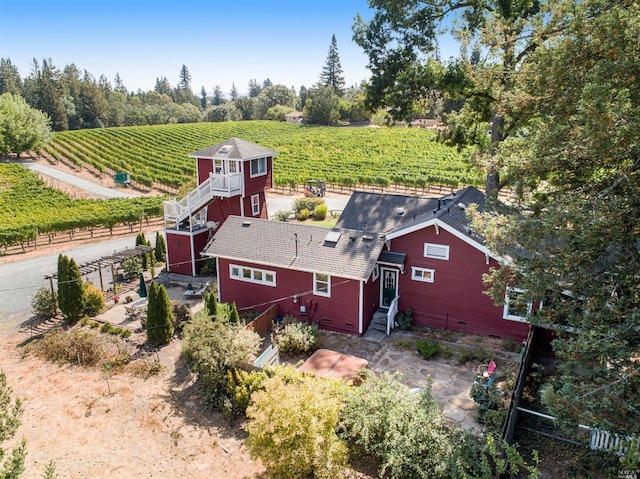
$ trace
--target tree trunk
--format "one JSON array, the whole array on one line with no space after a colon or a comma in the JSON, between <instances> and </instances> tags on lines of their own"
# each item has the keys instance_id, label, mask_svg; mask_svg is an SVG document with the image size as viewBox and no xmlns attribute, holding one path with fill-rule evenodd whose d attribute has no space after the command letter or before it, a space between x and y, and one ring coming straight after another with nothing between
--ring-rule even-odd
<instances>
[{"instance_id":1,"label":"tree trunk","mask_svg":"<svg viewBox=\"0 0 640 479\"><path fill-rule=\"evenodd\" d=\"M494 112L491 121L491 135L490 158L489 163L487 166L487 174L485 188L485 192L487 196L498 193L501 187L500 182L500 175L498 167L495 164L493 160L496 152L496 147L504 138L503 132L504 128L504 117Z\"/></svg>"}]
</instances>

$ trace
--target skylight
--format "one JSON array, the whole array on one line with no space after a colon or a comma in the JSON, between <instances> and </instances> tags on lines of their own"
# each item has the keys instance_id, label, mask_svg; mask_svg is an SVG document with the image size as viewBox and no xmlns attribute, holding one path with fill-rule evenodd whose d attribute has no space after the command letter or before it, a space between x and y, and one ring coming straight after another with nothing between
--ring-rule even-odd
<instances>
[{"instance_id":1,"label":"skylight","mask_svg":"<svg viewBox=\"0 0 640 479\"><path fill-rule=\"evenodd\" d=\"M231 150L232 146L230 145L225 145L219 150L218 154L227 154Z\"/></svg>"}]
</instances>

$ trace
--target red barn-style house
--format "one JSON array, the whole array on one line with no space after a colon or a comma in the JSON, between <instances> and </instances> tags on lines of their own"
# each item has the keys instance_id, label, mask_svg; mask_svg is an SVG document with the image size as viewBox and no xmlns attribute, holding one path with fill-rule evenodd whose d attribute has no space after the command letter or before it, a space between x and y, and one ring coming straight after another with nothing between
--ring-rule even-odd
<instances>
[{"instance_id":1,"label":"red barn-style house","mask_svg":"<svg viewBox=\"0 0 640 479\"><path fill-rule=\"evenodd\" d=\"M381 322L388 335L393 326L397 311L412 310L414 325L441 328L487 336L512 337L519 342L527 336L528 326L524 319L529 305L520 301L518 290L511 290L504 307L495 305L485 293L482 276L501 261L488 251L482 239L471 230L465 211L470 204L477 204L482 211L485 200L483 193L472 186L439 199L359 192L353 193L335 228L331 230L319 227L254 218L230 217L215 234L203 254L217 259L219 300L227 302L235 301L239 309L263 310L277 302L281 314L291 314L300 319L317 323L324 329L360 335Z\"/></svg>"},{"instance_id":2,"label":"red barn-style house","mask_svg":"<svg viewBox=\"0 0 640 479\"><path fill-rule=\"evenodd\" d=\"M214 231L231 215L255 218L268 218L264 191L272 187L273 157L277 155L276 151L236 138L233 138L190 154L196 161L197 182L198 186L183 199L164 202L165 233L167 248L167 271L188 275L197 275L200 271L201 260L200 252L206 245Z\"/></svg>"}]
</instances>

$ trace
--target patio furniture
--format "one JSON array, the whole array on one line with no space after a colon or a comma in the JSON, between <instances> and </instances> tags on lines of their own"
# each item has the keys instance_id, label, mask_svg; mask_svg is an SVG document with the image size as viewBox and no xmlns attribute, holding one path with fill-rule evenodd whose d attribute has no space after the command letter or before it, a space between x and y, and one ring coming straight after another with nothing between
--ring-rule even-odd
<instances>
[{"instance_id":1,"label":"patio furniture","mask_svg":"<svg viewBox=\"0 0 640 479\"><path fill-rule=\"evenodd\" d=\"M478 365L476 380L474 381L479 384L485 388L490 388L493 384L497 376L497 367L495 361L490 361L489 365L485 364Z\"/></svg>"},{"instance_id":2,"label":"patio furniture","mask_svg":"<svg viewBox=\"0 0 640 479\"><path fill-rule=\"evenodd\" d=\"M203 295L207 290L209 288L210 282L206 282L204 286L201 289L197 290L191 289L187 289L184 293L184 295L185 299L200 298L203 296Z\"/></svg>"}]
</instances>

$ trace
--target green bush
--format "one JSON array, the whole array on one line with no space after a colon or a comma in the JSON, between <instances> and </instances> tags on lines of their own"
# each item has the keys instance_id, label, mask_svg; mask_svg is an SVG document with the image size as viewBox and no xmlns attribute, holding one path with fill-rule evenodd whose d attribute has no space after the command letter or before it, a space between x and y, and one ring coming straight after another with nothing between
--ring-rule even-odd
<instances>
[{"instance_id":1,"label":"green bush","mask_svg":"<svg viewBox=\"0 0 640 479\"><path fill-rule=\"evenodd\" d=\"M308 219L309 215L309 210L305 208L305 209L300 210L297 214L296 217L299 221L305 221Z\"/></svg>"},{"instance_id":2,"label":"green bush","mask_svg":"<svg viewBox=\"0 0 640 479\"><path fill-rule=\"evenodd\" d=\"M37 290L32 299L31 304L34 315L43 319L48 319L54 317L56 314L56 309L57 305L55 296L50 288L43 286Z\"/></svg>"},{"instance_id":3,"label":"green bush","mask_svg":"<svg viewBox=\"0 0 640 479\"><path fill-rule=\"evenodd\" d=\"M278 346L281 353L293 355L312 351L317 349L319 337L319 327L314 324L309 324L295 321L284 326L282 330L277 330L272 336L272 343Z\"/></svg>"},{"instance_id":4,"label":"green bush","mask_svg":"<svg viewBox=\"0 0 640 479\"><path fill-rule=\"evenodd\" d=\"M502 400L496 387L492 385L491 387L484 387L475 381L470 391L471 398L478 404L477 419L480 424L485 424L488 426L498 426L497 432L501 431L502 425L505 417L504 412L504 406ZM502 418L500 423L500 415L496 414L496 411L502 411Z\"/></svg>"},{"instance_id":5,"label":"green bush","mask_svg":"<svg viewBox=\"0 0 640 479\"><path fill-rule=\"evenodd\" d=\"M396 315L395 320L398 324L399 329L405 331L410 330L413 319L412 312L411 308L407 308L404 312L398 312Z\"/></svg>"},{"instance_id":6,"label":"green bush","mask_svg":"<svg viewBox=\"0 0 640 479\"><path fill-rule=\"evenodd\" d=\"M320 204L315 208L314 212L314 216L316 220L321 221L325 219L327 214L327 205L325 204Z\"/></svg>"},{"instance_id":7,"label":"green bush","mask_svg":"<svg viewBox=\"0 0 640 479\"><path fill-rule=\"evenodd\" d=\"M441 348L440 343L434 339L426 338L421 338L416 341L416 348L419 354L425 359L429 359L436 355L440 352Z\"/></svg>"},{"instance_id":8,"label":"green bush","mask_svg":"<svg viewBox=\"0 0 640 479\"><path fill-rule=\"evenodd\" d=\"M300 198L295 200L293 204L293 211L297 217L302 210L305 209L309 211L314 211L319 205L324 204L324 199L318 198L309 198L303 197L305 198Z\"/></svg>"},{"instance_id":9,"label":"green bush","mask_svg":"<svg viewBox=\"0 0 640 479\"><path fill-rule=\"evenodd\" d=\"M252 363L256 356L261 343L261 338L254 332L246 329L242 324L231 323L220 317L215 321L211 321L207 315L195 315L192 321L184 326L183 333L183 352L191 368L198 373L198 379L206 400L215 407L224 408L228 398L228 383L227 371L234 369L240 364Z\"/></svg>"},{"instance_id":10,"label":"green bush","mask_svg":"<svg viewBox=\"0 0 640 479\"><path fill-rule=\"evenodd\" d=\"M347 461L347 448L345 442L338 437L336 432L343 403L345 384L338 381L310 376L306 376L289 366L278 368L275 376L266 382L264 390L257 391L251 396L252 401L247 410L248 420L245 429L249 433L245 443L252 457L261 459L270 477L293 479L322 478L329 479L344 477L344 472Z\"/></svg>"},{"instance_id":11,"label":"green bush","mask_svg":"<svg viewBox=\"0 0 640 479\"><path fill-rule=\"evenodd\" d=\"M291 211L285 210L280 210L275 213L274 218L277 221L286 222L291 214Z\"/></svg>"},{"instance_id":12,"label":"green bush","mask_svg":"<svg viewBox=\"0 0 640 479\"><path fill-rule=\"evenodd\" d=\"M227 413L233 417L238 416L244 416L250 403L250 398L253 392L264 389L264 385L268 378L273 375L264 370L257 370L249 372L241 369L230 369L227 371L228 385L228 395L230 399Z\"/></svg>"},{"instance_id":13,"label":"green bush","mask_svg":"<svg viewBox=\"0 0 640 479\"><path fill-rule=\"evenodd\" d=\"M127 280L131 280L137 277L143 270L143 265L142 260L138 257L134 257L124 261L122 264L123 272L124 276Z\"/></svg>"},{"instance_id":14,"label":"green bush","mask_svg":"<svg viewBox=\"0 0 640 479\"><path fill-rule=\"evenodd\" d=\"M106 305L104 293L90 282L85 282L84 291L84 306L85 304L84 313L89 316L93 317L101 313L104 309Z\"/></svg>"},{"instance_id":15,"label":"green bush","mask_svg":"<svg viewBox=\"0 0 640 479\"><path fill-rule=\"evenodd\" d=\"M411 394L406 386L399 381L399 376L386 373L380 376L369 374L360 386L349 389L338 430L342 438L348 441L351 449L367 455L372 455L379 461L380 467L378 477L401 479L406 478L429 478L452 477L447 474L453 454L454 445L449 437L449 426L438 405L432 397L429 383L420 394Z\"/></svg>"}]
</instances>

